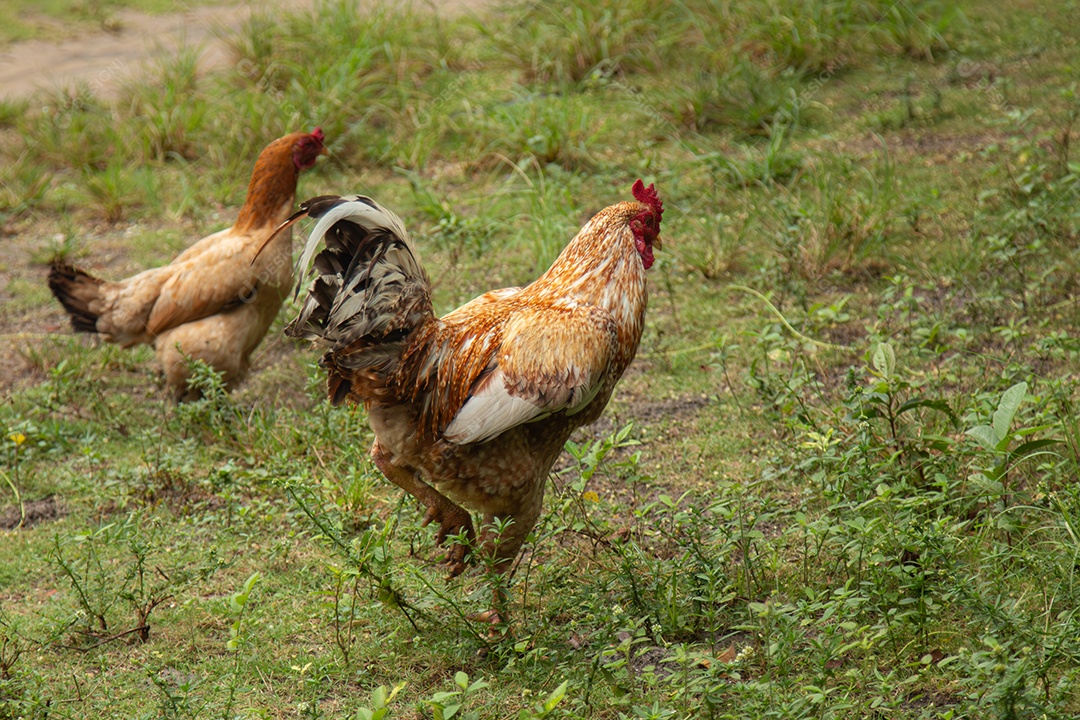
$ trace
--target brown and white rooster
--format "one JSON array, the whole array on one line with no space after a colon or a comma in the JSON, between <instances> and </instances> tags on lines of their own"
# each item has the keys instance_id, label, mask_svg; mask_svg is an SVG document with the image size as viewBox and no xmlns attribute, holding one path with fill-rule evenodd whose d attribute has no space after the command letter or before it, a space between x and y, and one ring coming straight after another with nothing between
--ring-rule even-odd
<instances>
[{"instance_id":1,"label":"brown and white rooster","mask_svg":"<svg viewBox=\"0 0 1080 720\"><path fill-rule=\"evenodd\" d=\"M631 189L636 200L604 208L583 227L546 273L526 287L493 290L438 319L433 313L429 283L416 249L398 216L366 197L321 197L306 201L284 227L304 216L318 218L299 265L305 271L321 240L327 248L314 257L315 277L299 316L286 328L287 335L309 339L327 348L321 364L328 370L329 397L336 406L347 399L365 406L376 437L370 456L388 479L418 499L427 509L423 524L438 522L437 544L461 532L474 537L468 508L482 513L482 546L506 570L540 516L548 473L572 431L599 418L615 386L636 353L644 325L647 297L645 272L653 263L663 209L655 188L637 181ZM462 572L467 548L456 544L447 556L452 576ZM495 543L491 530L494 519L512 521Z\"/></svg>"},{"instance_id":2,"label":"brown and white rooster","mask_svg":"<svg viewBox=\"0 0 1080 720\"><path fill-rule=\"evenodd\" d=\"M324 135L318 127L311 133L292 133L272 142L261 152L255 164L244 204L234 225L198 241L165 266L146 271L119 282L104 281L65 263L54 263L47 279L50 289L69 314L75 331L101 334L108 341L127 347L139 344L153 344L168 386L177 400L197 399L199 393L189 388L186 357L203 360L223 374L228 387L234 387L247 373L251 354L265 334L293 285L291 232L274 233L293 210L299 173L313 166L318 156L325 153Z\"/></svg>"}]
</instances>

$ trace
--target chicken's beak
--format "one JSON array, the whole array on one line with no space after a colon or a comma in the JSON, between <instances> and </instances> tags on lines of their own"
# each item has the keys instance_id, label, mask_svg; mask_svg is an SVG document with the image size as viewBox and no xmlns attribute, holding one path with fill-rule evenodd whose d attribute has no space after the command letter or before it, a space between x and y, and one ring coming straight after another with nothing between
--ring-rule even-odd
<instances>
[{"instance_id":1,"label":"chicken's beak","mask_svg":"<svg viewBox=\"0 0 1080 720\"><path fill-rule=\"evenodd\" d=\"M658 234L652 241L654 248L658 249L662 249L663 243L661 238Z\"/></svg>"}]
</instances>

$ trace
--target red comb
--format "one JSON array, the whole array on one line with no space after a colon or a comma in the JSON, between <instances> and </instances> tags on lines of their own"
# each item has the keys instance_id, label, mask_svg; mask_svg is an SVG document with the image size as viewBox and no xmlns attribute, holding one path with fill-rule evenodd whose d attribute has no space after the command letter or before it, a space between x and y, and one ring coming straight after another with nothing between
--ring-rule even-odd
<instances>
[{"instance_id":1,"label":"red comb","mask_svg":"<svg viewBox=\"0 0 1080 720\"><path fill-rule=\"evenodd\" d=\"M321 143L323 143L326 137L320 127L317 127L309 134Z\"/></svg>"},{"instance_id":2,"label":"red comb","mask_svg":"<svg viewBox=\"0 0 1080 720\"><path fill-rule=\"evenodd\" d=\"M663 205L653 184L645 187L642 180L638 179L632 186L632 194L637 201L650 207L654 213L658 226L662 218L663 210Z\"/></svg>"}]
</instances>

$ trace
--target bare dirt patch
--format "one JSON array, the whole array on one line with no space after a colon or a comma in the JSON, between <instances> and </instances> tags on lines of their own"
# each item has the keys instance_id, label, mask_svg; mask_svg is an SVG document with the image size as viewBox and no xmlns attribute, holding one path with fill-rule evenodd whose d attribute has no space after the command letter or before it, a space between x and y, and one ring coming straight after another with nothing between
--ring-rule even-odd
<instances>
[{"instance_id":1,"label":"bare dirt patch","mask_svg":"<svg viewBox=\"0 0 1080 720\"><path fill-rule=\"evenodd\" d=\"M27 529L41 523L55 520L67 514L54 495L42 499L23 503L21 508L17 505L9 506L0 511L0 530Z\"/></svg>"},{"instance_id":2,"label":"bare dirt patch","mask_svg":"<svg viewBox=\"0 0 1080 720\"><path fill-rule=\"evenodd\" d=\"M11 45L0 56L0 98L26 96L39 89L87 82L94 93L109 97L114 96L123 82L136 74L155 58L174 53L182 46L201 46L200 65L204 70L224 66L229 62L229 53L224 38L230 31L239 28L252 12L249 5L218 7L198 7L182 13L154 15L128 10L119 11L115 17L115 29L57 41L32 40Z\"/></svg>"},{"instance_id":3,"label":"bare dirt patch","mask_svg":"<svg viewBox=\"0 0 1080 720\"><path fill-rule=\"evenodd\" d=\"M268 2L186 7L185 12L155 15L129 10L118 11L110 24L111 29L56 41L35 40L16 43L0 50L0 99L24 97L39 89L85 82L96 95L114 97L126 80L138 75L154 59L173 54L182 47L199 47L199 67L203 72L228 66L232 59L226 37L241 27L257 8L261 13L274 8L296 13L314 5L313 0L273 0ZM439 13L454 14L476 11L492 4L490 0L432 0L426 4Z\"/></svg>"}]
</instances>

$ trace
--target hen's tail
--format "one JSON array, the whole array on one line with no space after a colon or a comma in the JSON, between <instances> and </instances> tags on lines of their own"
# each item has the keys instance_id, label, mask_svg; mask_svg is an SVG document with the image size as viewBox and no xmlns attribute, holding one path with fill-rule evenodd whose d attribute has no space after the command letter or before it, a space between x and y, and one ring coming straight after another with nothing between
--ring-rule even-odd
<instances>
[{"instance_id":1,"label":"hen's tail","mask_svg":"<svg viewBox=\"0 0 1080 720\"><path fill-rule=\"evenodd\" d=\"M300 259L298 276L303 277L314 256L313 279L298 317L285 328L286 335L311 340L329 349L322 362L329 369L329 394L333 404L340 404L351 392L364 399L380 396L387 388L386 381L398 367L402 352L412 332L434 318L430 295L430 284L401 219L366 196L323 196L302 203L299 211L284 224L288 225L306 215L318 219ZM325 242L325 249L315 255L320 240Z\"/></svg>"},{"instance_id":2,"label":"hen's tail","mask_svg":"<svg viewBox=\"0 0 1080 720\"><path fill-rule=\"evenodd\" d=\"M100 313L93 309L100 299L101 287L105 282L65 263L54 261L47 279L51 291L69 314L72 326L76 332L98 332L96 324Z\"/></svg>"}]
</instances>

